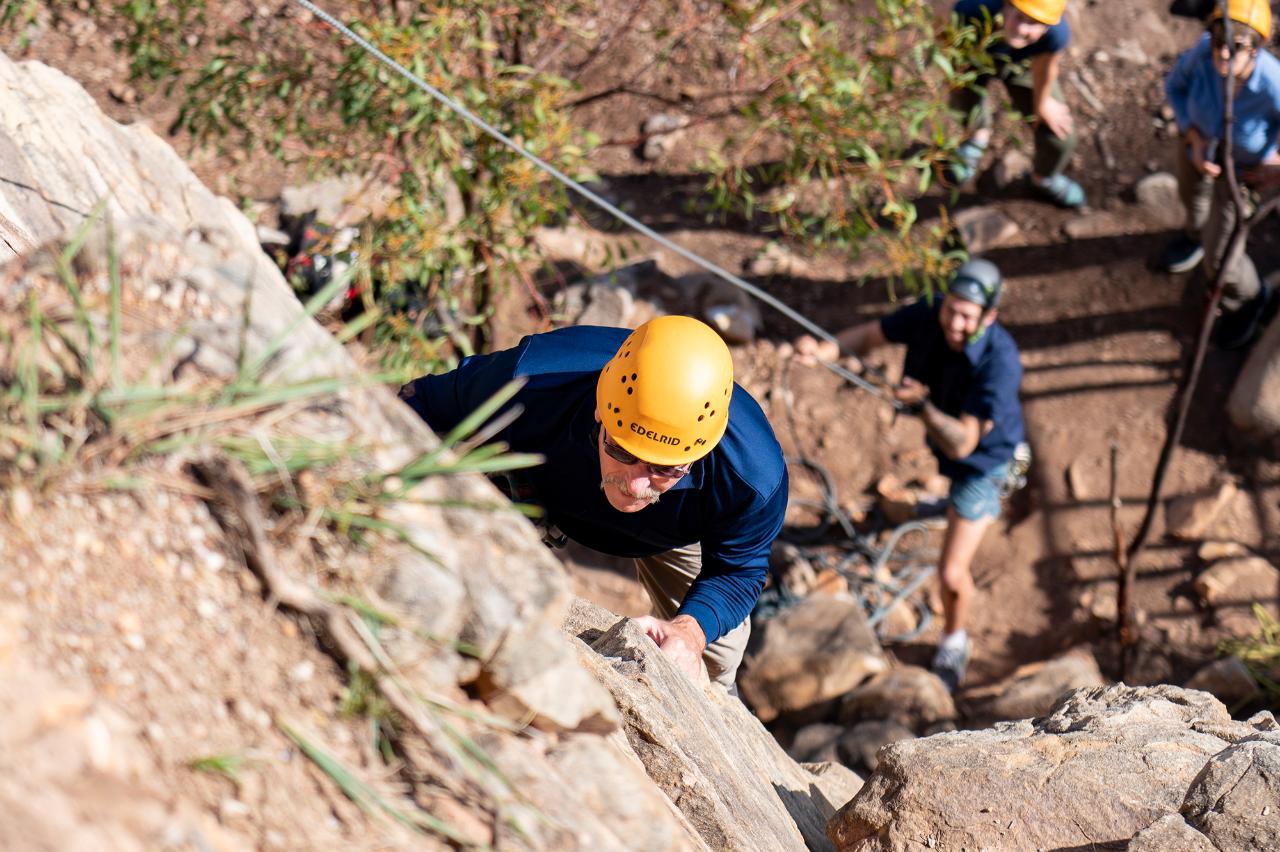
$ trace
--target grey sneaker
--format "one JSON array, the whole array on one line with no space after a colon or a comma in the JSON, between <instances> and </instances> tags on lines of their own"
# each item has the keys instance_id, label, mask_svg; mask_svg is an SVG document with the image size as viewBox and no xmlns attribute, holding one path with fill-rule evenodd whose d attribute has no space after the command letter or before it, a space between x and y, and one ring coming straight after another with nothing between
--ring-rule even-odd
<instances>
[{"instance_id":1,"label":"grey sneaker","mask_svg":"<svg viewBox=\"0 0 1280 852\"><path fill-rule=\"evenodd\" d=\"M943 681L949 692L955 692L958 688L963 679L969 658L971 647L971 641L966 637L962 647L939 645L932 663L932 671Z\"/></svg>"}]
</instances>

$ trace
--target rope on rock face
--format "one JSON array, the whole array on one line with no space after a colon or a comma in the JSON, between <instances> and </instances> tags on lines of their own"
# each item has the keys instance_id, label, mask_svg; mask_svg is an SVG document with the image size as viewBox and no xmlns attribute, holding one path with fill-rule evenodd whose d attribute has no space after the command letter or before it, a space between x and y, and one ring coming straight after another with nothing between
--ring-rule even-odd
<instances>
[{"instance_id":1,"label":"rope on rock face","mask_svg":"<svg viewBox=\"0 0 1280 852\"><path fill-rule=\"evenodd\" d=\"M904 634L885 636L883 624L890 613L910 598L936 571L936 554L921 544L910 545L912 534L925 539L929 527L921 521L909 521L894 528L883 545L878 544L872 534L858 532L851 515L840 505L835 481L829 471L802 451L791 393L782 395L787 423L799 454L785 459L790 469L803 468L820 487L819 499L791 497L789 505L814 510L818 515L815 525L801 529L785 527L779 538L795 547L799 555L817 569L832 569L845 579L853 596L868 616L868 624L883 641L907 642L921 635L931 626L933 612L922 598L912 602L918 618L916 627ZM772 572L773 585L763 592L752 616L765 620L802 601L778 570ZM783 363L781 383L787 385L792 363ZM900 549L905 541L910 546Z\"/></svg>"},{"instance_id":2,"label":"rope on rock face","mask_svg":"<svg viewBox=\"0 0 1280 852\"><path fill-rule=\"evenodd\" d=\"M298 4L373 57L391 69L438 102L547 174L567 188L643 235L778 311L818 338L840 345L834 336L800 313L772 295L662 235L534 154L443 92L427 83L309 0L293 0ZM839 364L821 361L824 367L860 388L887 402L896 410L903 410L903 405L880 387Z\"/></svg>"}]
</instances>

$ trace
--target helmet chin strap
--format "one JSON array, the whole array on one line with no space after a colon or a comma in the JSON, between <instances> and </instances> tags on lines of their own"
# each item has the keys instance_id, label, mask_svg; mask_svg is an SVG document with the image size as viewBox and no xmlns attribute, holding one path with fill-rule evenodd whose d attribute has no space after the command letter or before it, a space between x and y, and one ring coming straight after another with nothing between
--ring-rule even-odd
<instances>
[{"instance_id":1,"label":"helmet chin strap","mask_svg":"<svg viewBox=\"0 0 1280 852\"><path fill-rule=\"evenodd\" d=\"M966 346L972 345L980 341L992 324L992 320L985 320L975 332L966 339Z\"/></svg>"}]
</instances>

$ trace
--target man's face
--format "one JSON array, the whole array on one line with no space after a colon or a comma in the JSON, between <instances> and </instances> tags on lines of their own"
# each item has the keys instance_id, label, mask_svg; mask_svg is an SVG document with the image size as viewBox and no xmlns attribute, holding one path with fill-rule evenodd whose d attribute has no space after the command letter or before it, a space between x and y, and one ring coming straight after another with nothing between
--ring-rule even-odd
<instances>
[{"instance_id":1,"label":"man's face","mask_svg":"<svg viewBox=\"0 0 1280 852\"><path fill-rule=\"evenodd\" d=\"M629 513L637 512L657 502L660 497L677 483L683 474L667 475L654 470L652 466L638 460L630 464L620 461L610 454L610 450L619 455L627 456L626 451L616 447L606 448L606 442L610 441L604 429L598 428L597 447L601 472L601 488L612 507L619 511ZM597 424L600 419L597 411L596 416Z\"/></svg>"},{"instance_id":2,"label":"man's face","mask_svg":"<svg viewBox=\"0 0 1280 852\"><path fill-rule=\"evenodd\" d=\"M948 294L943 301L939 316L940 324L946 341L949 347L956 351L962 351L969 339L973 336L985 325L994 320L995 311L985 312L981 305Z\"/></svg>"},{"instance_id":3,"label":"man's face","mask_svg":"<svg viewBox=\"0 0 1280 852\"><path fill-rule=\"evenodd\" d=\"M1010 4L1005 7L1004 37L1009 46L1015 49L1024 48L1040 40L1048 32L1049 26L1032 19Z\"/></svg>"},{"instance_id":4,"label":"man's face","mask_svg":"<svg viewBox=\"0 0 1280 852\"><path fill-rule=\"evenodd\" d=\"M1212 54L1215 67L1219 76L1226 77L1230 70L1237 79L1249 79L1256 56L1256 50L1250 37L1248 28L1238 22L1233 28L1233 38L1235 49L1234 64L1231 59L1231 46L1225 38L1225 29L1220 21L1210 29Z\"/></svg>"}]
</instances>

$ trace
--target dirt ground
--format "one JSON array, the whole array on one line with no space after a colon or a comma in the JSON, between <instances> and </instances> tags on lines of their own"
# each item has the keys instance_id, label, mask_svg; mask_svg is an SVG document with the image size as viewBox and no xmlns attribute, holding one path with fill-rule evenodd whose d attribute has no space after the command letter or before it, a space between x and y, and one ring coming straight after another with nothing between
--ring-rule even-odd
<instances>
[{"instance_id":1,"label":"dirt ground","mask_svg":"<svg viewBox=\"0 0 1280 852\"><path fill-rule=\"evenodd\" d=\"M1171 233L1139 212L1131 188L1140 177L1171 164L1171 141L1153 122L1160 114L1162 76L1174 56L1194 41L1197 25L1166 16L1167 0L1137 0L1122 4L1073 0L1069 13L1075 34L1066 65L1082 71L1083 86L1067 79L1065 93L1084 134L1071 171L1087 189L1092 209L1068 213L1035 201L1020 187L996 194L987 176L957 206L995 205L1020 226L1018 234L987 253L1011 282L1001 317L1022 350L1026 373L1022 393L1028 433L1036 458L1029 487L984 542L975 567L980 591L971 631L977 644L969 684L979 686L1082 641L1091 645L1105 674L1119 676L1119 661L1107 627L1083 613L1080 596L1114 577L1105 499L1110 442L1118 442L1122 523L1133 534L1165 431L1165 415L1198 323L1203 288L1194 275L1174 276L1151 271L1151 260ZM600 94L575 111L575 118L607 141L593 161L610 190L666 235L736 272L767 246L768 235L705 225L684 214L679 201L698 186L689 169L700 143L715 143L724 125L699 124L670 157L648 164L634 151L641 121L658 110L708 116L718 108L714 99L688 95L724 85L736 68L731 49L716 37L709 10L673 3L696 24L676 39L670 64L660 73L646 66L659 37L646 13L599 58L565 52L558 61L577 69L583 96ZM859 499L881 475L895 471L921 444L919 425L890 419L882 404L824 372L799 367L786 371L776 352L798 330L766 310L764 338L736 353L740 381L765 405L786 451L808 454L832 472L842 497ZM1241 542L1274 561L1280 557L1280 464L1239 445L1224 428L1223 406L1242 354L1211 352L1184 442L1175 456L1166 487L1168 497L1201 489L1223 470L1236 478L1242 490L1212 534ZM1188 586L1198 566L1193 547L1165 541L1159 518L1142 563L1138 595L1150 646L1166 648L1129 676L1130 682L1180 681L1211 656L1220 637L1249 630L1248 601L1206 612L1195 603ZM85 35L71 20L49 30L26 51L77 78L120 121L144 120L162 134L175 113L174 102L158 92L125 98L126 64L103 50L105 33ZM892 307L880 282L858 283L856 267L838 255L806 258L806 276L752 279L833 330ZM261 156L219 156L178 137L172 142L211 186L230 193L252 187L251 199L267 203L300 174ZM575 554L575 572L581 593L628 615L645 611L644 597L621 563ZM1280 259L1275 223L1269 220L1255 233L1252 247L1265 275ZM538 327L518 293L504 311L506 340ZM988 165L1012 145L1028 146L1030 133L1005 123ZM668 276L691 272L685 261L640 244ZM906 661L926 663L934 635L893 651ZM1088 494L1071 493L1065 473L1073 463L1087 473ZM1087 225L1068 237L1067 226L1083 219ZM896 356L887 352L884 362L892 375ZM1085 85L1101 103L1090 104Z\"/></svg>"}]
</instances>

